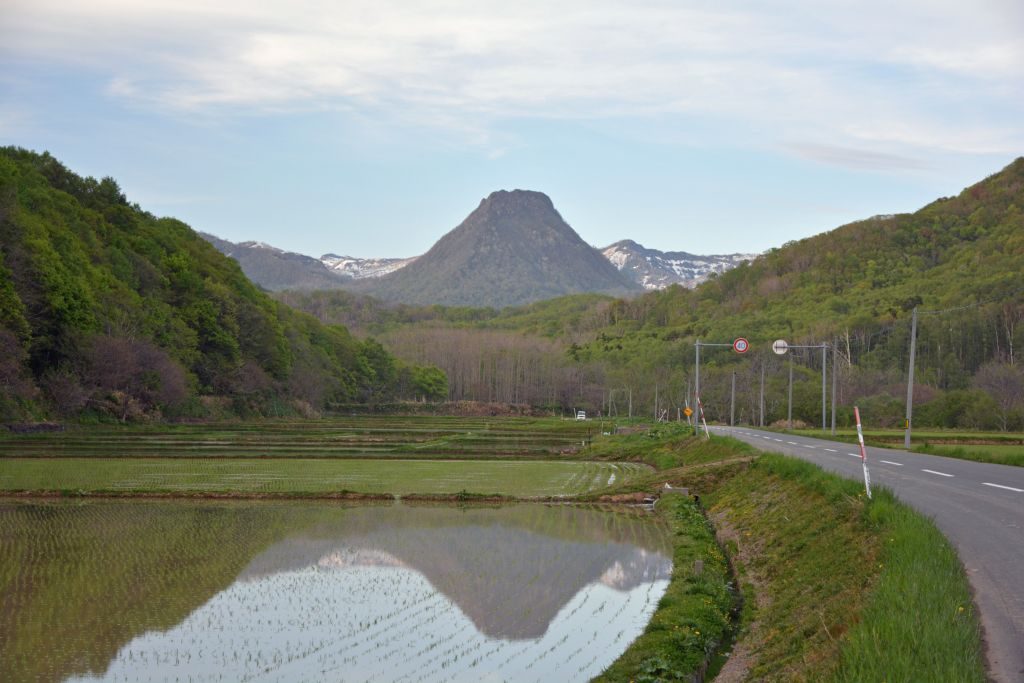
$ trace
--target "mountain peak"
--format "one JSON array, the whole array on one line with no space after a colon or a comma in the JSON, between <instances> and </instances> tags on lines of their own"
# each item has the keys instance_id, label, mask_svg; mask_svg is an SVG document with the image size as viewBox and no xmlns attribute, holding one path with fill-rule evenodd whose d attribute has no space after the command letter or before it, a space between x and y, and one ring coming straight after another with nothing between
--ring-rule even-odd
<instances>
[{"instance_id":1,"label":"mountain peak","mask_svg":"<svg viewBox=\"0 0 1024 683\"><path fill-rule=\"evenodd\" d=\"M577 292L602 292L622 294L639 288L620 273L564 221L546 194L527 190L500 190L485 197L462 223L438 240L428 252L402 269L363 285L367 292L386 300L417 304L445 303L450 305L509 306Z\"/></svg>"},{"instance_id":2,"label":"mountain peak","mask_svg":"<svg viewBox=\"0 0 1024 683\"><path fill-rule=\"evenodd\" d=\"M545 193L529 190L515 189L513 190L500 190L493 192L481 201L480 207L497 208L502 209L506 208L519 210L531 208L551 211L555 210L552 200Z\"/></svg>"}]
</instances>

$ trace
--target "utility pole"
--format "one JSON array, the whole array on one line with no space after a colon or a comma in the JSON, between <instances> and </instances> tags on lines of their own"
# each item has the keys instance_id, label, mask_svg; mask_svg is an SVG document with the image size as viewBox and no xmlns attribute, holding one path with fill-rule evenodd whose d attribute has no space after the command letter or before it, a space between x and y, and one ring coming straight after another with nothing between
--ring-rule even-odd
<instances>
[{"instance_id":1,"label":"utility pole","mask_svg":"<svg viewBox=\"0 0 1024 683\"><path fill-rule=\"evenodd\" d=\"M822 430L826 431L826 372L827 344L822 343L822 350Z\"/></svg>"},{"instance_id":2,"label":"utility pole","mask_svg":"<svg viewBox=\"0 0 1024 683\"><path fill-rule=\"evenodd\" d=\"M910 351L906 409L905 436L904 443L905 449L909 449L911 445L911 427L913 400L913 390L916 348L917 308L916 305L913 310L912 319L912 326L910 342Z\"/></svg>"},{"instance_id":3,"label":"utility pole","mask_svg":"<svg viewBox=\"0 0 1024 683\"><path fill-rule=\"evenodd\" d=\"M695 374L694 405L694 410L697 411L697 419L694 420L694 435L698 435L700 418L699 412L700 380L700 341L698 337L695 342Z\"/></svg>"},{"instance_id":4,"label":"utility pole","mask_svg":"<svg viewBox=\"0 0 1024 683\"><path fill-rule=\"evenodd\" d=\"M730 426L735 426L735 394L736 374L733 370L732 375L731 389L730 412Z\"/></svg>"},{"instance_id":5,"label":"utility pole","mask_svg":"<svg viewBox=\"0 0 1024 683\"><path fill-rule=\"evenodd\" d=\"M761 367L760 388L759 411L759 426L764 428L765 418L764 388L765 378L765 365L762 359Z\"/></svg>"},{"instance_id":6,"label":"utility pole","mask_svg":"<svg viewBox=\"0 0 1024 683\"><path fill-rule=\"evenodd\" d=\"M789 371L788 399L787 422L787 429L792 430L793 426L792 417L792 401L793 379L793 365L792 356L790 356Z\"/></svg>"},{"instance_id":7,"label":"utility pole","mask_svg":"<svg viewBox=\"0 0 1024 683\"><path fill-rule=\"evenodd\" d=\"M832 348L833 352L832 356L833 360L832 373L832 385L831 408L831 433L834 437L836 433L836 398L837 376L837 340L834 339Z\"/></svg>"}]
</instances>

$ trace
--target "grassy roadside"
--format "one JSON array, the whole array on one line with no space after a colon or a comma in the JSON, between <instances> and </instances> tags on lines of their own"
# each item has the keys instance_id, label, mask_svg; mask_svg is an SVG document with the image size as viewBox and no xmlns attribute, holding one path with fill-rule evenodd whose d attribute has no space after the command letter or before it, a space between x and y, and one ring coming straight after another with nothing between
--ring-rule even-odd
<instances>
[{"instance_id":1,"label":"grassy roadside","mask_svg":"<svg viewBox=\"0 0 1024 683\"><path fill-rule=\"evenodd\" d=\"M1024 433L961 432L937 430L933 431L922 430L914 432L910 450L914 452L988 463L1016 466L1024 466ZM904 430L865 430L864 435L866 444L875 447L903 449ZM836 435L828 438L853 444L857 443L856 430L838 430ZM821 438L823 434L820 430L804 429L776 430L814 438Z\"/></svg>"},{"instance_id":2,"label":"grassy roadside","mask_svg":"<svg viewBox=\"0 0 1024 683\"><path fill-rule=\"evenodd\" d=\"M936 455L974 461L1024 467L1024 445L979 444L975 445L954 445L926 443L912 448L913 452Z\"/></svg>"},{"instance_id":3,"label":"grassy roadside","mask_svg":"<svg viewBox=\"0 0 1024 683\"><path fill-rule=\"evenodd\" d=\"M869 502L859 486L807 463L773 454L755 459L718 468L694 467L658 472L674 485L686 485L701 497L736 568L745 602L740 634L727 664L728 680L831 681L985 681L978 623L962 566L949 544L931 523L894 499L887 491L879 490ZM678 601L659 606L649 628L600 680L680 681L701 670L679 654L680 643L665 636L674 628L703 624L702 633L717 633L702 605ZM686 444L681 450L692 461L704 460L696 452L747 454L745 446L729 438ZM686 594L692 558L683 556L669 594ZM705 546L705 558L715 555ZM611 444L603 445L610 458Z\"/></svg>"}]
</instances>

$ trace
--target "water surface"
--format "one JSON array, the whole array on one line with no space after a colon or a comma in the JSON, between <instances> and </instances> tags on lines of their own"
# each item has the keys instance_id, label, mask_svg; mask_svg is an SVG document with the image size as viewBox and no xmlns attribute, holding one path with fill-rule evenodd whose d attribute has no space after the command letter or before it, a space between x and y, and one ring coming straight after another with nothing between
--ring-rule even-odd
<instances>
[{"instance_id":1,"label":"water surface","mask_svg":"<svg viewBox=\"0 0 1024 683\"><path fill-rule=\"evenodd\" d=\"M90 501L75 503L0 502L0 680L77 681L450 681L587 680L603 670L641 632L666 587L671 570L668 531L657 519L639 512L536 505L477 508L395 505L344 507L335 504L262 502L232 503Z\"/></svg>"}]
</instances>

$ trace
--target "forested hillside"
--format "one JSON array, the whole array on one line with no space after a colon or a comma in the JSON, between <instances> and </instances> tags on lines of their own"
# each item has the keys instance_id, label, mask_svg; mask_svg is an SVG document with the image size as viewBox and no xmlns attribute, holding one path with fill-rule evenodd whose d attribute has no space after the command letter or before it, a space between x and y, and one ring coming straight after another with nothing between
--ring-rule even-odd
<instances>
[{"instance_id":1,"label":"forested hillside","mask_svg":"<svg viewBox=\"0 0 1024 683\"><path fill-rule=\"evenodd\" d=\"M1024 334L1024 158L1003 170L952 198L941 199L912 214L871 218L777 248L690 291L677 286L626 300L603 297L569 297L507 309L388 307L372 300L339 293L284 294L286 300L327 320L343 321L378 336L391 351L411 361L437 363L449 373L453 398L499 398L568 407L578 405L618 413L677 414L693 388L694 341L728 343L741 336L750 340L752 350L741 357L725 349L709 349L703 360L702 391L710 416L728 420L732 372L737 372L737 420L769 423L785 417L789 361L795 363L794 417L813 424L821 422L821 351L797 348L783 358L770 352L771 341L782 338L795 345L828 345L837 349L839 420L845 421L857 401L876 424L896 424L903 417L912 309L919 309L916 414L923 425L1024 428L1024 375L1019 357ZM766 386L764 416L758 400L763 367Z\"/></svg>"},{"instance_id":2,"label":"forested hillside","mask_svg":"<svg viewBox=\"0 0 1024 683\"><path fill-rule=\"evenodd\" d=\"M329 326L270 299L244 276L238 266L178 220L156 217L129 203L112 178L98 180L77 176L51 156L9 147L0 149L0 388L0 419L12 420L62 416L102 416L124 419L252 414L312 413L331 403L374 402L408 396L444 394L444 376L436 369L400 364L375 341L354 339L343 327Z\"/></svg>"}]
</instances>

